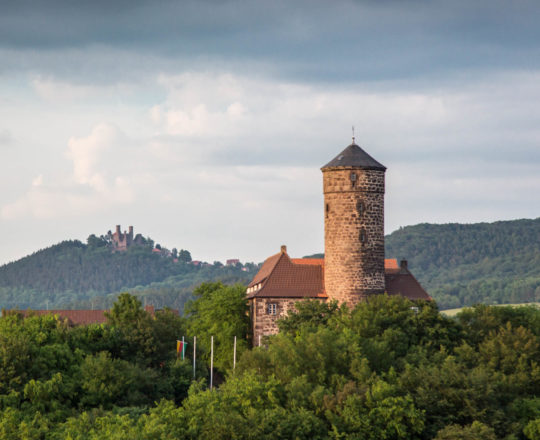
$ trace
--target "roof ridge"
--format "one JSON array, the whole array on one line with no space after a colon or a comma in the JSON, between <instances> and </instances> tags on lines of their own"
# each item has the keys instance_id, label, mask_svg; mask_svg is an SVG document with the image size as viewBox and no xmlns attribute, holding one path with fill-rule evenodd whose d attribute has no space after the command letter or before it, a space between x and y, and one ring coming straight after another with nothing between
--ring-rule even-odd
<instances>
[{"instance_id":1,"label":"roof ridge","mask_svg":"<svg viewBox=\"0 0 540 440\"><path fill-rule=\"evenodd\" d=\"M323 266L324 264L324 258L290 258L292 264L304 266Z\"/></svg>"}]
</instances>

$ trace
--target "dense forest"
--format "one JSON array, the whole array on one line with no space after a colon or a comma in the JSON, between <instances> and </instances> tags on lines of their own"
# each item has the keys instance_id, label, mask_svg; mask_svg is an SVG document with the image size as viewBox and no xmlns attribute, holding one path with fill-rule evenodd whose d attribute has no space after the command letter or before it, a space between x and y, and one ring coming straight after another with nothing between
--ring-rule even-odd
<instances>
[{"instance_id":1,"label":"dense forest","mask_svg":"<svg viewBox=\"0 0 540 440\"><path fill-rule=\"evenodd\" d=\"M143 245L130 247L126 252L113 253L104 238L91 235L85 244L79 241L65 241L12 263L0 267L0 305L5 308L35 309L54 308L110 308L120 292L128 291L141 299L158 307L168 306L181 311L197 285L206 281L248 284L258 269L258 265L251 263L226 266L218 262L210 264L192 264L190 252L185 250L157 252L151 239L143 237ZM433 225L423 224L401 228L386 237L386 254L388 258L406 258L413 273L443 309L472 305L477 303L494 304L533 302L540 300L540 219L504 221L494 223Z\"/></svg>"},{"instance_id":2,"label":"dense forest","mask_svg":"<svg viewBox=\"0 0 540 440\"><path fill-rule=\"evenodd\" d=\"M401 297L376 296L352 309L311 301L299 303L297 312L280 321L280 334L265 339L260 347L250 348L246 301L243 287L209 282L196 288L185 318L166 311L149 316L135 297L122 293L111 310L106 324L74 327L53 316L24 317L14 314L0 319L0 439L54 440L279 439L301 439L536 440L540 438L540 312L535 306L513 308L480 305L463 311L452 319L439 314L435 302L412 303ZM214 336L214 389L209 389L209 336ZM189 343L185 359L176 356L176 339L183 335ZM197 369L193 372L192 337L197 336ZM233 336L238 336L238 362L233 369Z\"/></svg>"},{"instance_id":3,"label":"dense forest","mask_svg":"<svg viewBox=\"0 0 540 440\"><path fill-rule=\"evenodd\" d=\"M253 264L226 266L218 262L193 264L190 253L185 250L156 252L151 239L144 239L144 245L133 246L124 252L112 252L106 241L91 234L86 244L79 241L65 241L8 264L0 267L0 303L3 308L33 309L58 308L109 308L120 292L129 291L157 307L167 306L182 311L185 302L191 297L194 286L206 281L220 280L227 283L246 282L252 278L258 267Z\"/></svg>"},{"instance_id":4,"label":"dense forest","mask_svg":"<svg viewBox=\"0 0 540 440\"><path fill-rule=\"evenodd\" d=\"M540 301L540 218L532 220L501 221L493 223L463 224L446 224L442 225L422 224L401 228L386 237L386 256L396 258L406 258L413 273L426 289L438 302L441 308L452 308L480 303L491 304L518 303Z\"/></svg>"}]
</instances>

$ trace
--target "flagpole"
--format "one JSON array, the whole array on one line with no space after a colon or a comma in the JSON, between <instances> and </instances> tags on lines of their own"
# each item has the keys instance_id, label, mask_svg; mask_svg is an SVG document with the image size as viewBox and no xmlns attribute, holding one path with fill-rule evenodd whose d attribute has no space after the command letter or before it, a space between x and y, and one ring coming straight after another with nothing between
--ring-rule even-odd
<instances>
[{"instance_id":1,"label":"flagpole","mask_svg":"<svg viewBox=\"0 0 540 440\"><path fill-rule=\"evenodd\" d=\"M195 380L196 374L196 336L194 336L193 341L193 377Z\"/></svg>"},{"instance_id":2,"label":"flagpole","mask_svg":"<svg viewBox=\"0 0 540 440\"><path fill-rule=\"evenodd\" d=\"M182 336L182 360L184 360L185 349L184 340L184 336Z\"/></svg>"},{"instance_id":3,"label":"flagpole","mask_svg":"<svg viewBox=\"0 0 540 440\"><path fill-rule=\"evenodd\" d=\"M214 346L213 341L214 343L214 338L215 337L211 336L211 357L210 376L210 390L212 390L213 386L213 348Z\"/></svg>"},{"instance_id":4,"label":"flagpole","mask_svg":"<svg viewBox=\"0 0 540 440\"><path fill-rule=\"evenodd\" d=\"M233 370L235 370L236 360L236 356L237 342L237 338L238 337L234 336L234 341L233 358Z\"/></svg>"}]
</instances>

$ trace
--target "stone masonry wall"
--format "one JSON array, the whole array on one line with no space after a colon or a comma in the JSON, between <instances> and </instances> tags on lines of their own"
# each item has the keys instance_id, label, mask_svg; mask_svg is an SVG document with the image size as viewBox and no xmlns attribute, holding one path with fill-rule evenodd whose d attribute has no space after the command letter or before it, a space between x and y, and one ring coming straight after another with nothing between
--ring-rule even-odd
<instances>
[{"instance_id":1,"label":"stone masonry wall","mask_svg":"<svg viewBox=\"0 0 540 440\"><path fill-rule=\"evenodd\" d=\"M291 310L295 312L295 304L297 301L306 300L303 298L254 298L250 300L251 306L253 341L254 346L259 346L259 334L261 337L261 343L265 336L269 336L278 333L277 320L286 316ZM268 313L268 304L276 304L276 314L274 315Z\"/></svg>"},{"instance_id":2,"label":"stone masonry wall","mask_svg":"<svg viewBox=\"0 0 540 440\"><path fill-rule=\"evenodd\" d=\"M356 169L352 168L333 168L323 170L323 179L325 226L325 289L329 299L335 299L353 306L370 294L384 293L385 287L384 264L384 206L385 176L384 171ZM351 173L355 173L357 180L351 180Z\"/></svg>"}]
</instances>

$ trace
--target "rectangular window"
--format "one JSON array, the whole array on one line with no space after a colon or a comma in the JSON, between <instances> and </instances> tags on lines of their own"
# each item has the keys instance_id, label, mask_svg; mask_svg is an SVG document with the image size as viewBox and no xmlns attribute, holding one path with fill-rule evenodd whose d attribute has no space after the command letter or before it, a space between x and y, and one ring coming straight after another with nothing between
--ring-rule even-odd
<instances>
[{"instance_id":1,"label":"rectangular window","mask_svg":"<svg viewBox=\"0 0 540 440\"><path fill-rule=\"evenodd\" d=\"M269 303L271 304L268 304L267 313L271 315L276 315L277 313L277 304L273 303Z\"/></svg>"}]
</instances>

